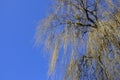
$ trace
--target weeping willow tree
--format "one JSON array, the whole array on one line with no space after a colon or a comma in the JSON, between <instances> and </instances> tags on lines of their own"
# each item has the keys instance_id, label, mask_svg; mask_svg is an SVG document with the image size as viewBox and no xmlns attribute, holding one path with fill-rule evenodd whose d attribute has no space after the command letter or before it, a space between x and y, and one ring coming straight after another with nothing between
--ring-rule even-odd
<instances>
[{"instance_id":1,"label":"weeping willow tree","mask_svg":"<svg viewBox=\"0 0 120 80\"><path fill-rule=\"evenodd\" d=\"M53 10L54 8L54 12L44 19L37 28L36 36L36 40L37 44L39 44L44 41L46 50L49 50L49 52L51 56L51 60L49 70L49 75L56 74L58 67L62 66L63 69L61 69L62 75L63 73L62 79L65 80L120 80L120 0L54 0L55 4ZM54 80L58 80L57 78Z\"/></svg>"}]
</instances>

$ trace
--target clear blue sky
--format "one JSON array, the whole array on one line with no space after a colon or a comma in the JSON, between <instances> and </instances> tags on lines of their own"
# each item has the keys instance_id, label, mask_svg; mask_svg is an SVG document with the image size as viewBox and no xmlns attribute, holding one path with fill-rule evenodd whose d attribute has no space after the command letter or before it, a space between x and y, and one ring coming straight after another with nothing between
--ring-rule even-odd
<instances>
[{"instance_id":1,"label":"clear blue sky","mask_svg":"<svg viewBox=\"0 0 120 80\"><path fill-rule=\"evenodd\" d=\"M0 0L0 80L47 80L47 74L48 64L48 60L44 57L42 56L42 52L40 49L33 46L34 44L34 36L36 27L40 19L44 18L44 17L47 11L46 11L50 2L50 0Z\"/></svg>"}]
</instances>

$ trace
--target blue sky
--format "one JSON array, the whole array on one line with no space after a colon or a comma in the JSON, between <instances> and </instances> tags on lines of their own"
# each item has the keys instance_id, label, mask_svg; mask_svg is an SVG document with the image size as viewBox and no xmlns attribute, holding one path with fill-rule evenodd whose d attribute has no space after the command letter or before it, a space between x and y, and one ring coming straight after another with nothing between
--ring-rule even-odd
<instances>
[{"instance_id":1,"label":"blue sky","mask_svg":"<svg viewBox=\"0 0 120 80\"><path fill-rule=\"evenodd\" d=\"M50 0L0 0L0 80L47 80L47 74L48 64L48 60L42 55L43 51L40 50L42 49L33 46L34 44L34 36L36 27L41 19L44 18L47 11L48 7L50 3Z\"/></svg>"}]
</instances>

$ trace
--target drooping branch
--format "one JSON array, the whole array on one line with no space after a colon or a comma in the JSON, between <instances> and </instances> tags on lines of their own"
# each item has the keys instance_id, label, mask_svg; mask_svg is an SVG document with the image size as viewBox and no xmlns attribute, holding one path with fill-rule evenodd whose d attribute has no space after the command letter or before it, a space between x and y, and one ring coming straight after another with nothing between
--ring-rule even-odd
<instances>
[{"instance_id":1,"label":"drooping branch","mask_svg":"<svg viewBox=\"0 0 120 80\"><path fill-rule=\"evenodd\" d=\"M58 62L60 63L62 61L65 63L60 65L64 68L63 72L65 76L65 80L85 80L89 79L98 80L115 80L120 79L119 75L120 71L119 69L120 67L120 15L119 6L117 6L112 1L114 0L62 0L57 0L60 8L59 9L57 5L55 8L55 13L46 18L42 24L40 24L39 28L37 33L38 41L43 38L46 43L46 47L50 49L50 52L52 56L51 60L50 67L51 74L54 73L55 69L59 69ZM110 6L109 2L111 1L112 6ZM62 56L62 58L60 57L58 56ZM53 80L57 80L59 79L55 79ZM120 4L120 3L118 3L116 4ZM59 46L59 48L56 47ZM82 35L85 34L84 36Z\"/></svg>"}]
</instances>

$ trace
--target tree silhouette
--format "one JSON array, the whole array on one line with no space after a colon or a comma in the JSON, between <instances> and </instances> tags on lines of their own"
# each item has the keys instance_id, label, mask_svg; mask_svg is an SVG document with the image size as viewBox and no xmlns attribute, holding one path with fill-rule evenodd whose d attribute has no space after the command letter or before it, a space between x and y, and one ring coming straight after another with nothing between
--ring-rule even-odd
<instances>
[{"instance_id":1,"label":"tree silhouette","mask_svg":"<svg viewBox=\"0 0 120 80\"><path fill-rule=\"evenodd\" d=\"M49 75L55 73L58 65L62 66L64 69L62 74L64 74L63 76L63 80L120 80L120 0L55 0L54 12L44 19L37 28L36 36L36 40L37 44L41 44L39 43L43 41L45 42L46 50L47 48L50 52L51 56L51 61L49 71Z\"/></svg>"}]
</instances>

